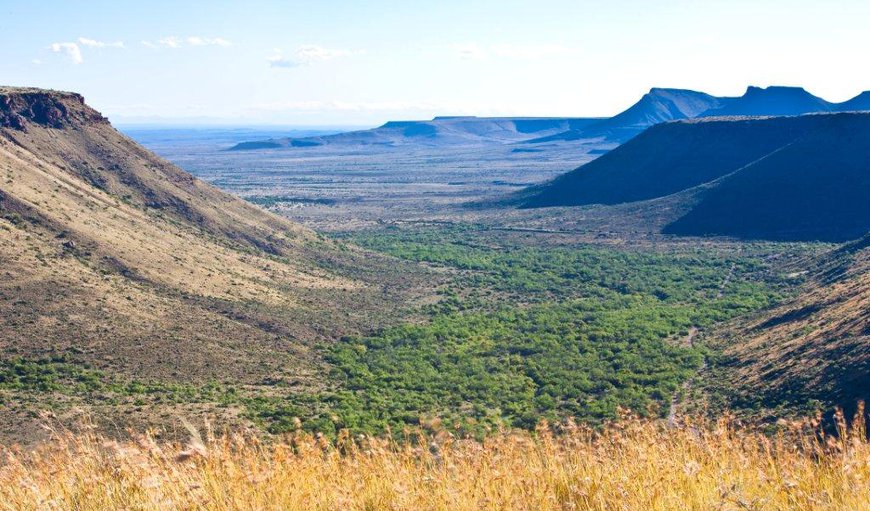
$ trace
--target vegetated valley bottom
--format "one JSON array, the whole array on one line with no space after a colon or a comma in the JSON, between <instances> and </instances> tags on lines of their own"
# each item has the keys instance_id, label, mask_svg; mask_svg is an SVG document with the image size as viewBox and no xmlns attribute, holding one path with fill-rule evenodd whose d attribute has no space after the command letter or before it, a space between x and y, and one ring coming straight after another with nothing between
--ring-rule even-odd
<instances>
[{"instance_id":1,"label":"vegetated valley bottom","mask_svg":"<svg viewBox=\"0 0 870 511\"><path fill-rule=\"evenodd\" d=\"M309 387L292 382L266 382L255 391L219 382L204 385L172 384L156 381L125 381L75 363L74 355L35 360L13 359L0 365L0 386L6 399L20 399L48 390L87 401L131 402L140 408L152 403L208 403L241 408L242 414L273 434L293 430L298 426L334 437L341 428L360 433L402 435L405 429L437 423L465 435L480 436L500 427L533 428L542 419L556 421L570 417L594 423L616 417L620 406L644 415L666 415L672 398L713 353L694 332L771 305L795 283L778 270L783 261L812 249L809 245L757 243L648 243L631 246L560 239L544 234L512 233L461 224L390 227L340 234L339 238L395 257L420 263L443 278L437 301L421 308L407 321L368 335L347 337L318 347L328 376L326 385Z\"/></svg>"}]
</instances>

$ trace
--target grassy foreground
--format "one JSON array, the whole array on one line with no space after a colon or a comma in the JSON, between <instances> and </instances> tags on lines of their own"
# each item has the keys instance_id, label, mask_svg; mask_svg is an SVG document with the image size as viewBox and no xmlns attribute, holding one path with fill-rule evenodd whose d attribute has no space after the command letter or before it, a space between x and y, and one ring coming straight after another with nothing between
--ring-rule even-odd
<instances>
[{"instance_id":1,"label":"grassy foreground","mask_svg":"<svg viewBox=\"0 0 870 511\"><path fill-rule=\"evenodd\" d=\"M626 419L599 432L569 423L554 430L543 425L534 433L501 433L482 442L458 440L444 430L402 445L383 440L343 435L335 444L301 433L286 436L281 443L264 443L243 436L195 439L187 446L163 445L146 436L124 444L90 434L60 434L56 443L31 453L7 448L0 466L0 509L29 510L73 509L82 511L115 509L266 510L647 510L853 510L870 508L870 449L863 420L856 420L849 429L841 422L839 437L819 435L812 420L788 426L787 432L772 436L746 431L724 420L716 424L669 427L658 421Z\"/></svg>"}]
</instances>

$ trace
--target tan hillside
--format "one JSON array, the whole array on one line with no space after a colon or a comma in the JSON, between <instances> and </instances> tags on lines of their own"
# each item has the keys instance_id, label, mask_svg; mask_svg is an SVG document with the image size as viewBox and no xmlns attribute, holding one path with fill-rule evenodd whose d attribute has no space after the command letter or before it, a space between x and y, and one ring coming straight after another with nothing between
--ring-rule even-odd
<instances>
[{"instance_id":1,"label":"tan hillside","mask_svg":"<svg viewBox=\"0 0 870 511\"><path fill-rule=\"evenodd\" d=\"M152 377L191 380L257 381L276 372L310 374L309 342L372 326L398 298L391 283L398 269L389 270L378 258L324 239L309 230L216 189L154 155L115 130L104 117L86 105L79 94L32 89L0 87L0 357L28 357L73 352L98 366L140 378ZM368 276L375 267L382 276L379 282Z\"/></svg>"},{"instance_id":2,"label":"tan hillside","mask_svg":"<svg viewBox=\"0 0 870 511\"><path fill-rule=\"evenodd\" d=\"M853 408L858 400L870 398L870 234L861 239L834 250L817 263L809 263L794 271L813 268L810 283L797 297L768 312L726 332L721 341L725 347L727 377L731 385L739 390L739 398L744 404L763 403L765 408L811 400Z\"/></svg>"}]
</instances>

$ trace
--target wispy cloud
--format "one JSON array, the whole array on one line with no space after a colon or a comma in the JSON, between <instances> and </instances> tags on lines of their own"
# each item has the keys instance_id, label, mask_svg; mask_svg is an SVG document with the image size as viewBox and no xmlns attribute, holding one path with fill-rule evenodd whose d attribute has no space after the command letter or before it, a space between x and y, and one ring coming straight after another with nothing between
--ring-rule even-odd
<instances>
[{"instance_id":1,"label":"wispy cloud","mask_svg":"<svg viewBox=\"0 0 870 511\"><path fill-rule=\"evenodd\" d=\"M231 43L227 40L219 37L215 38L211 38L195 36L189 36L186 40L189 45L196 46L231 46Z\"/></svg>"},{"instance_id":2,"label":"wispy cloud","mask_svg":"<svg viewBox=\"0 0 870 511\"><path fill-rule=\"evenodd\" d=\"M267 59L271 67L278 68L290 68L310 65L316 62L331 60L337 58L363 54L364 50L333 49L315 45L303 45L296 48L292 55L286 56L281 49L275 49L273 55Z\"/></svg>"},{"instance_id":3,"label":"wispy cloud","mask_svg":"<svg viewBox=\"0 0 870 511\"><path fill-rule=\"evenodd\" d=\"M122 41L110 42L106 42L83 37L79 37L75 42L56 42L51 44L48 48L51 52L64 54L75 64L81 64L84 60L82 51L82 47L99 49L108 48L124 48L124 44Z\"/></svg>"},{"instance_id":4,"label":"wispy cloud","mask_svg":"<svg viewBox=\"0 0 870 511\"><path fill-rule=\"evenodd\" d=\"M71 42L58 42L50 44L49 49L53 52L66 54L74 64L81 64L83 60L81 49L77 43Z\"/></svg>"},{"instance_id":5,"label":"wispy cloud","mask_svg":"<svg viewBox=\"0 0 870 511\"><path fill-rule=\"evenodd\" d=\"M124 48L124 43L121 41L109 42L105 42L87 38L79 37L77 42L82 46L96 48Z\"/></svg>"},{"instance_id":6,"label":"wispy cloud","mask_svg":"<svg viewBox=\"0 0 870 511\"><path fill-rule=\"evenodd\" d=\"M528 45L506 44L492 44L484 47L472 42L450 45L451 49L459 54L460 58L467 60L479 60L491 57L532 60L554 56L565 56L577 53L578 49L558 44L534 44Z\"/></svg>"},{"instance_id":7,"label":"wispy cloud","mask_svg":"<svg viewBox=\"0 0 870 511\"><path fill-rule=\"evenodd\" d=\"M213 37L190 36L186 37L174 36L168 36L152 41L142 40L141 44L150 48L162 48L177 49L186 46L216 46L225 47L233 45L229 40L219 37Z\"/></svg>"}]
</instances>

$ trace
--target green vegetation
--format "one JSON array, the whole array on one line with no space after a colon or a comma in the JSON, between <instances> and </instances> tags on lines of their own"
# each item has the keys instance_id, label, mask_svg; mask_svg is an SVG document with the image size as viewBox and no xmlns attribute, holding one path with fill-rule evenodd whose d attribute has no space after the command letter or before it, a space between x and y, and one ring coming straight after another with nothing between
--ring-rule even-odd
<instances>
[{"instance_id":1,"label":"green vegetation","mask_svg":"<svg viewBox=\"0 0 870 511\"><path fill-rule=\"evenodd\" d=\"M188 403L193 402L231 402L235 390L214 383L198 386L183 384L159 382L144 382L122 378L90 367L65 354L37 359L29 359L18 357L6 360L0 360L0 393L32 397L40 393L51 392L61 395L82 398L87 401L99 400L111 404L132 397L139 399L145 397L154 402ZM5 400L0 399L0 405Z\"/></svg>"},{"instance_id":2,"label":"green vegetation","mask_svg":"<svg viewBox=\"0 0 870 511\"><path fill-rule=\"evenodd\" d=\"M51 391L86 392L101 388L104 376L101 372L84 368L69 362L66 357L57 357L34 360L15 358L8 360L0 360L0 390L19 391Z\"/></svg>"},{"instance_id":3,"label":"green vegetation","mask_svg":"<svg viewBox=\"0 0 870 511\"><path fill-rule=\"evenodd\" d=\"M356 432L402 434L403 428L437 422L463 434L480 435L503 426L533 428L542 418L557 421L568 416L593 423L616 416L620 406L644 415L665 414L671 397L711 354L688 333L766 306L778 299L779 280L763 261L775 248L743 244L739 250L722 245L706 249L677 245L620 247L586 244L557 244L544 237L445 226L413 229L387 229L350 235L349 241L405 260L426 264L445 277L439 300L418 310L418 321L402 323L367 336L346 337L321 349L330 378L328 387L295 388L278 381L239 388L223 383L196 385L130 381L117 375L108 375L63 357L38 360L13 359L0 363L0 399L48 391L102 403L210 403L241 408L245 416L275 434L301 427L333 436L341 427Z\"/></svg>"},{"instance_id":4,"label":"green vegetation","mask_svg":"<svg viewBox=\"0 0 870 511\"><path fill-rule=\"evenodd\" d=\"M503 425L531 428L542 418L556 419L572 416L591 421L614 417L618 407L628 407L640 413L665 413L668 397L703 363L704 349L679 342L692 327L706 327L715 322L768 305L777 297L771 282L759 279L765 267L755 257L732 257L697 249L661 252L586 245L558 246L505 239L497 233L458 228L432 228L413 230L393 229L354 235L352 242L405 259L433 264L456 272L454 282L443 290L444 300L427 308L430 318L426 323L401 325L368 337L344 339L327 349L326 359L333 367L332 376L341 384L338 390L322 397L330 406L334 427L346 427L356 431L380 432L436 418L473 434Z\"/></svg>"}]
</instances>

